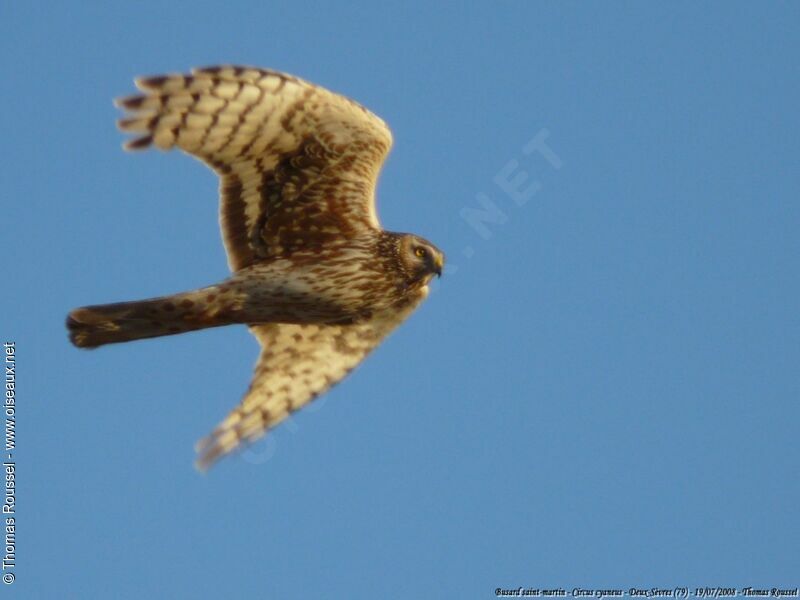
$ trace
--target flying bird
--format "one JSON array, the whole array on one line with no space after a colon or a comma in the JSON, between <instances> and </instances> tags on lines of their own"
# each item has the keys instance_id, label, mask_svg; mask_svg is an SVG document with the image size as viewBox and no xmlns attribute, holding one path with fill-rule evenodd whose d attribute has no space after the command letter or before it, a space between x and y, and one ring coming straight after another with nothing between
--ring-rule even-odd
<instances>
[{"instance_id":1,"label":"flying bird","mask_svg":"<svg viewBox=\"0 0 800 600\"><path fill-rule=\"evenodd\" d=\"M384 231L376 216L375 191L379 171L392 144L391 132L383 121L356 102L292 76L253 67L221 66L135 80L141 94L119 99L116 104L130 113L117 123L122 131L139 134L125 143L126 150L178 148L209 165L220 177L220 226L232 276L222 282L196 290L151 299L83 307L72 310L66 319L71 342L77 347L88 348L233 324L247 324L262 348L250 386L240 403L197 447L197 467L204 471L221 457L254 440L340 381L427 297L432 276L442 274L444 254L430 242L416 235Z\"/></svg>"}]
</instances>

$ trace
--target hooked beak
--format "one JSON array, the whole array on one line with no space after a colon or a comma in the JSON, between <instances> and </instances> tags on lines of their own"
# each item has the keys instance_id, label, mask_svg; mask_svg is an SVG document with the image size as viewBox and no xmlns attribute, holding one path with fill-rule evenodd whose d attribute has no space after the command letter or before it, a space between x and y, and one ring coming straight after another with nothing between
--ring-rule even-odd
<instances>
[{"instance_id":1,"label":"hooked beak","mask_svg":"<svg viewBox=\"0 0 800 600\"><path fill-rule=\"evenodd\" d=\"M434 263L434 271L440 279L442 275L444 264L444 257L441 253L435 256Z\"/></svg>"}]
</instances>

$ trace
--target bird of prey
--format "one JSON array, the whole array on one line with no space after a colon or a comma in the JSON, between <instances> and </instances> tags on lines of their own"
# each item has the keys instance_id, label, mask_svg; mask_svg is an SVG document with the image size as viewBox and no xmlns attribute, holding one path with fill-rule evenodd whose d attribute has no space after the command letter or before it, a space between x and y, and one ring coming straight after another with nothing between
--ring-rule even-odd
<instances>
[{"instance_id":1,"label":"bird of prey","mask_svg":"<svg viewBox=\"0 0 800 600\"><path fill-rule=\"evenodd\" d=\"M146 300L82 307L71 311L66 319L71 342L77 347L88 348L233 324L246 324L262 346L251 383L240 404L197 447L199 469L205 470L221 457L255 439L341 380L426 298L431 277L442 274L445 255L430 242L416 235L389 232L381 228L375 210L375 187L380 169L393 141L385 122L355 102L290 75L252 67L222 66L135 80L142 94L119 99L117 105L131 113L117 123L122 130L140 135L126 142L126 149L178 148L209 165L220 176L220 226L232 276L218 284L182 293Z\"/></svg>"}]
</instances>

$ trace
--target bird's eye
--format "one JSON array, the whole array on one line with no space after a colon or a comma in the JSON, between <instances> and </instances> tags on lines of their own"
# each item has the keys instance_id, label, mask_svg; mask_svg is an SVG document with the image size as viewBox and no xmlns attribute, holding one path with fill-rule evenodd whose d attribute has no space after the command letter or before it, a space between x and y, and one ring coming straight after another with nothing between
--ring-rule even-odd
<instances>
[{"instance_id":1,"label":"bird's eye","mask_svg":"<svg viewBox=\"0 0 800 600\"><path fill-rule=\"evenodd\" d=\"M427 255L427 251L423 248L421 247L417 247L414 252L416 256L422 258L426 256Z\"/></svg>"}]
</instances>

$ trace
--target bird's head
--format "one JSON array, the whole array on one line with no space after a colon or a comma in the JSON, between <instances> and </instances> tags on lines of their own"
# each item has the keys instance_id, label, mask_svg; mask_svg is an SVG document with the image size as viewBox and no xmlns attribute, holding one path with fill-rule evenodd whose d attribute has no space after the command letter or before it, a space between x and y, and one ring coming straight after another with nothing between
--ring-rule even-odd
<instances>
[{"instance_id":1,"label":"bird's head","mask_svg":"<svg viewBox=\"0 0 800 600\"><path fill-rule=\"evenodd\" d=\"M418 236L406 233L399 238L399 256L404 269L412 281L427 284L434 275L441 276L445 261L444 253L428 241Z\"/></svg>"}]
</instances>

